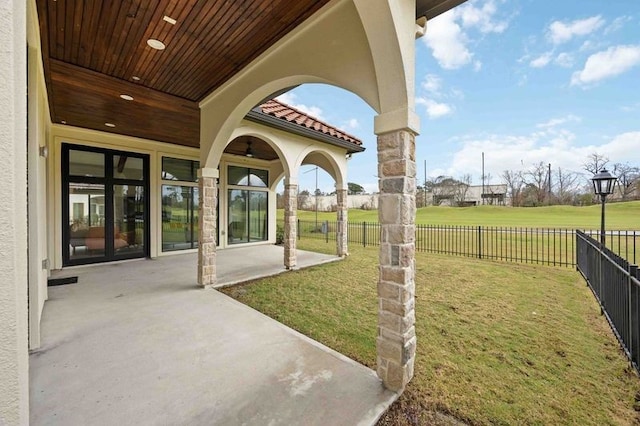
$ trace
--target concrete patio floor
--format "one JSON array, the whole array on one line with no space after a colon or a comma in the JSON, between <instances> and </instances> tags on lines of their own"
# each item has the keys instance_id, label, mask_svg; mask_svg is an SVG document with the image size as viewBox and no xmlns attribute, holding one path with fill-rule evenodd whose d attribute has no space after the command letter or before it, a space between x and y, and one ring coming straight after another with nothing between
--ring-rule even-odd
<instances>
[{"instance_id":1,"label":"concrete patio floor","mask_svg":"<svg viewBox=\"0 0 640 426\"><path fill-rule=\"evenodd\" d=\"M49 288L49 300L45 305L42 323L42 347L30 355L30 424L99 425L111 424L268 425L353 425L374 423L398 395L384 389L373 371L214 290L203 290L196 285L196 255L188 254L136 261L65 269L59 276L77 275L79 283ZM217 258L219 277L228 284L282 271L282 248L273 246L220 250ZM304 266L331 261L336 257L299 252L299 265Z\"/></svg>"}]
</instances>

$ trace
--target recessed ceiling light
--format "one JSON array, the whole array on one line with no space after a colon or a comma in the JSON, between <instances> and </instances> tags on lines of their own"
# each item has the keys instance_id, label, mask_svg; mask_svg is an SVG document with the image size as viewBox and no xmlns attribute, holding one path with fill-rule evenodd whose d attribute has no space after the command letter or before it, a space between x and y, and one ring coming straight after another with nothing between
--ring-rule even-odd
<instances>
[{"instance_id":1,"label":"recessed ceiling light","mask_svg":"<svg viewBox=\"0 0 640 426\"><path fill-rule=\"evenodd\" d=\"M166 15L163 18L163 20L171 24L171 25L175 25L177 21L174 19Z\"/></svg>"},{"instance_id":2,"label":"recessed ceiling light","mask_svg":"<svg viewBox=\"0 0 640 426\"><path fill-rule=\"evenodd\" d=\"M165 45L164 43L156 39L148 39L147 42L148 45L154 49L159 50L164 50L166 46Z\"/></svg>"},{"instance_id":3,"label":"recessed ceiling light","mask_svg":"<svg viewBox=\"0 0 640 426\"><path fill-rule=\"evenodd\" d=\"M124 100L131 101L134 99L131 95L126 94L122 94L121 93L120 98Z\"/></svg>"},{"instance_id":4,"label":"recessed ceiling light","mask_svg":"<svg viewBox=\"0 0 640 426\"><path fill-rule=\"evenodd\" d=\"M136 81L140 81L140 77L136 76L132 76L132 78L131 76L132 80Z\"/></svg>"},{"instance_id":5,"label":"recessed ceiling light","mask_svg":"<svg viewBox=\"0 0 640 426\"><path fill-rule=\"evenodd\" d=\"M107 123L104 123L105 126L113 128L117 126L115 124L106 122Z\"/></svg>"}]
</instances>

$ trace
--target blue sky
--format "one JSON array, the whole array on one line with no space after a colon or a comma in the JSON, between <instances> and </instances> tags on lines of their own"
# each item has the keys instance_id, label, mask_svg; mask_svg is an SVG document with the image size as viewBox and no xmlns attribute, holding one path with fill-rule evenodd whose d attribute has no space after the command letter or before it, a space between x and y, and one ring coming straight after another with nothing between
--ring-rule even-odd
<instances>
[{"instance_id":1,"label":"blue sky","mask_svg":"<svg viewBox=\"0 0 640 426\"><path fill-rule=\"evenodd\" d=\"M418 181L424 180L424 160L428 177L447 175L458 178L470 173L474 184L481 184L481 154L485 153L486 173L491 175L491 183L499 183L503 170L524 170L541 161L568 171L581 172L588 155L595 152L606 155L612 163L625 162L640 167L640 0L560 0L472 0L427 23L427 34L416 42L416 111L421 119L421 133L417 138ZM341 89L324 85L303 85L279 98L362 139L367 150L349 161L349 181L361 184L369 191L377 191L376 164L376 138L373 132L374 111L355 95ZM299 178L300 188L314 190L315 174L305 165ZM319 172L319 188L327 193L333 191L334 181L323 171Z\"/></svg>"}]
</instances>

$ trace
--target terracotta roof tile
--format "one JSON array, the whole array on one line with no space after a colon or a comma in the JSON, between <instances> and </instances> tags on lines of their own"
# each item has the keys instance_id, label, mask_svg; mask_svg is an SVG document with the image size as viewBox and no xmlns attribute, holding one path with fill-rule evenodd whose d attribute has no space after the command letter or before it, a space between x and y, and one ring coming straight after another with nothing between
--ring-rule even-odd
<instances>
[{"instance_id":1,"label":"terracotta roof tile","mask_svg":"<svg viewBox=\"0 0 640 426\"><path fill-rule=\"evenodd\" d=\"M307 128L354 144L358 146L362 146L362 141L359 139L339 129L277 100L269 100L262 104L258 108L262 113L303 126Z\"/></svg>"}]
</instances>

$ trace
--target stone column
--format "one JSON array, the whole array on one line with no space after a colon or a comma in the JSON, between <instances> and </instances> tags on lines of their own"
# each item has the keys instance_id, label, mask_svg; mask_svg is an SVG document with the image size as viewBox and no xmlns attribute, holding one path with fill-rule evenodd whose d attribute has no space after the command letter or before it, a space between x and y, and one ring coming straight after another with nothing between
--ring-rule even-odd
<instances>
[{"instance_id":1,"label":"stone column","mask_svg":"<svg viewBox=\"0 0 640 426\"><path fill-rule=\"evenodd\" d=\"M198 284L206 288L211 287L216 284L216 237L217 233L216 218L217 192L217 179L219 176L218 170L213 168L201 168L198 173L199 181L199 192L200 196L199 215L198 273Z\"/></svg>"},{"instance_id":2,"label":"stone column","mask_svg":"<svg viewBox=\"0 0 640 426\"><path fill-rule=\"evenodd\" d=\"M347 238L348 226L347 228L348 220L347 197L347 189L339 189L336 191L337 203L337 255L342 257L348 255L348 243Z\"/></svg>"},{"instance_id":3,"label":"stone column","mask_svg":"<svg viewBox=\"0 0 640 426\"><path fill-rule=\"evenodd\" d=\"M380 191L378 213L381 226L381 242L379 260L378 298L379 302L377 348L377 373L387 388L396 391L402 391L412 377L416 346L415 324L415 255L415 176L416 172L415 157L415 134L409 130L398 130L378 135L378 170Z\"/></svg>"},{"instance_id":4,"label":"stone column","mask_svg":"<svg viewBox=\"0 0 640 426\"><path fill-rule=\"evenodd\" d=\"M296 265L296 249L297 227L297 184L285 183L284 188L284 265L286 269L293 269Z\"/></svg>"}]
</instances>

